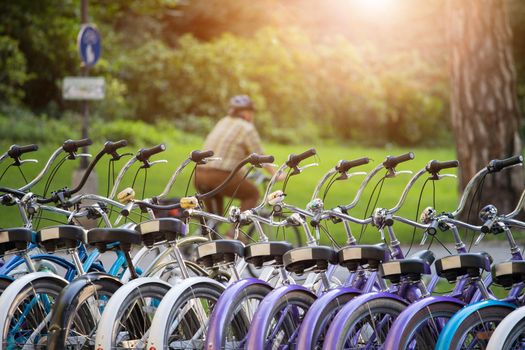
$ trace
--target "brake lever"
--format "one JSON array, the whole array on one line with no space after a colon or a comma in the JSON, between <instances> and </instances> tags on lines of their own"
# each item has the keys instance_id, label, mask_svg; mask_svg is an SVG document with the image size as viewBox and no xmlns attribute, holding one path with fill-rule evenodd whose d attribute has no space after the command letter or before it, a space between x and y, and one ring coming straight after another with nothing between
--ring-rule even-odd
<instances>
[{"instance_id":1,"label":"brake lever","mask_svg":"<svg viewBox=\"0 0 525 350\"><path fill-rule=\"evenodd\" d=\"M161 163L168 163L168 161L166 160L155 160L157 161L149 162L148 163L148 167L150 167L156 164Z\"/></svg>"},{"instance_id":2,"label":"brake lever","mask_svg":"<svg viewBox=\"0 0 525 350\"><path fill-rule=\"evenodd\" d=\"M401 171L397 171L394 173L394 177L398 175L404 175L402 174L412 175L413 173L413 171L409 170L403 170Z\"/></svg>"},{"instance_id":3,"label":"brake lever","mask_svg":"<svg viewBox=\"0 0 525 350\"><path fill-rule=\"evenodd\" d=\"M486 235L486 233L482 232L481 232L478 237L474 243L475 246L478 246L481 241Z\"/></svg>"},{"instance_id":4,"label":"brake lever","mask_svg":"<svg viewBox=\"0 0 525 350\"><path fill-rule=\"evenodd\" d=\"M444 178L457 178L457 175L453 174L438 174L437 176L438 180Z\"/></svg>"},{"instance_id":5,"label":"brake lever","mask_svg":"<svg viewBox=\"0 0 525 350\"><path fill-rule=\"evenodd\" d=\"M310 167L319 166L319 164L317 163L310 163L312 164L308 164L304 166L298 168L301 173L304 169L306 169Z\"/></svg>"},{"instance_id":6,"label":"brake lever","mask_svg":"<svg viewBox=\"0 0 525 350\"><path fill-rule=\"evenodd\" d=\"M208 157L204 159L203 158L202 162L207 163L214 161L221 161L222 159L222 157Z\"/></svg>"},{"instance_id":7,"label":"brake lever","mask_svg":"<svg viewBox=\"0 0 525 350\"><path fill-rule=\"evenodd\" d=\"M74 155L77 157L85 157L89 158L93 156L92 155L88 153L79 153Z\"/></svg>"},{"instance_id":8,"label":"brake lever","mask_svg":"<svg viewBox=\"0 0 525 350\"><path fill-rule=\"evenodd\" d=\"M365 176L368 174L365 172L355 172L347 174L347 178L349 178L355 176Z\"/></svg>"},{"instance_id":9,"label":"brake lever","mask_svg":"<svg viewBox=\"0 0 525 350\"><path fill-rule=\"evenodd\" d=\"M20 160L19 163L21 165L25 163L38 163L38 160L36 159L27 159L23 160Z\"/></svg>"}]
</instances>

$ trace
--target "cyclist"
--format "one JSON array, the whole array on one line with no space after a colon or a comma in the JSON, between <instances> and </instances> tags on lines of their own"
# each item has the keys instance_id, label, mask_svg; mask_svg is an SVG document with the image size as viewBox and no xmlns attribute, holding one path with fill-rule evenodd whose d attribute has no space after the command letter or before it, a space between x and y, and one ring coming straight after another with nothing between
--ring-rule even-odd
<instances>
[{"instance_id":1,"label":"cyclist","mask_svg":"<svg viewBox=\"0 0 525 350\"><path fill-rule=\"evenodd\" d=\"M200 193L205 193L215 188L223 182L238 163L251 153L263 154L260 137L253 123L255 112L254 104L248 95L237 95L230 99L228 115L220 120L206 138L203 149L213 150L216 156L221 157L221 161L213 162L197 167L195 178L195 186ZM227 187L214 197L205 200L206 209L210 212L223 215L223 203L224 197L239 199L241 211L256 207L259 196L259 192L257 187L245 177L247 169L241 169ZM272 175L276 171L270 166L264 168Z\"/></svg>"}]
</instances>

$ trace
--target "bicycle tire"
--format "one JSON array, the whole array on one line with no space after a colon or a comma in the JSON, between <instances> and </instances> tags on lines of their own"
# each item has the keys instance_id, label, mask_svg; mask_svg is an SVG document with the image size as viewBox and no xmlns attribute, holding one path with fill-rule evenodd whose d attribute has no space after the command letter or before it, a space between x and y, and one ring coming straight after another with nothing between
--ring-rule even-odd
<instances>
[{"instance_id":1,"label":"bicycle tire","mask_svg":"<svg viewBox=\"0 0 525 350\"><path fill-rule=\"evenodd\" d=\"M244 348L248 331L253 317L253 313L262 300L272 291L272 287L263 282L253 283L254 279L240 281L230 286L220 297L211 315L210 322L206 338L207 349L240 349ZM237 290L237 283L244 285ZM217 322L214 322L216 318Z\"/></svg>"},{"instance_id":2,"label":"bicycle tire","mask_svg":"<svg viewBox=\"0 0 525 350\"><path fill-rule=\"evenodd\" d=\"M504 318L510 314L513 310L509 308L500 306L490 306L478 310L467 317L456 329L449 345L449 349L463 349L466 344L479 344L477 348L485 349L494 330ZM482 326L482 332L477 331L477 329Z\"/></svg>"},{"instance_id":3,"label":"bicycle tire","mask_svg":"<svg viewBox=\"0 0 525 350\"><path fill-rule=\"evenodd\" d=\"M246 348L251 349L286 348L295 348L297 340L297 332L306 313L316 298L310 291L297 289L280 293L280 289L288 288L286 286L273 290L263 301L253 317L254 321L250 326L247 339ZM279 298L274 299L275 295Z\"/></svg>"},{"instance_id":4,"label":"bicycle tire","mask_svg":"<svg viewBox=\"0 0 525 350\"><path fill-rule=\"evenodd\" d=\"M48 323L52 305L62 290L67 285L66 281L49 273L34 273L25 276L10 284L0 299L2 307L1 314L2 321L0 342L2 349L10 349L21 348L27 346L33 349L47 349Z\"/></svg>"},{"instance_id":5,"label":"bicycle tire","mask_svg":"<svg viewBox=\"0 0 525 350\"><path fill-rule=\"evenodd\" d=\"M106 304L111 297L122 285L117 279L111 276L99 273L88 273L71 282L60 294L53 308L53 316L50 322L50 330L48 338L48 344L50 348L57 349L90 349L94 347L94 332L97 328L98 323L101 316L100 310L103 309ZM81 343L80 344L80 340L85 340Z\"/></svg>"},{"instance_id":6,"label":"bicycle tire","mask_svg":"<svg viewBox=\"0 0 525 350\"><path fill-rule=\"evenodd\" d=\"M394 335L398 341L391 350L410 349L414 350L419 349L434 349L441 331L441 327L455 314L464 306L447 302L429 304L415 313L406 324L403 325L401 333Z\"/></svg>"},{"instance_id":7,"label":"bicycle tire","mask_svg":"<svg viewBox=\"0 0 525 350\"><path fill-rule=\"evenodd\" d=\"M308 312L299 331L299 335L298 348L303 349L322 349L322 345L324 341L324 337L333 319L339 310L348 302L360 294L356 291L346 291L340 294L336 289L328 292L319 298L313 303ZM322 302L322 298L326 298L329 297L332 299L327 303L323 303L321 308L316 306L317 302ZM328 293L339 294L335 296L330 296L331 295ZM306 322L308 322L308 327L306 327Z\"/></svg>"},{"instance_id":8,"label":"bicycle tire","mask_svg":"<svg viewBox=\"0 0 525 350\"><path fill-rule=\"evenodd\" d=\"M194 277L185 280L180 284L172 288L164 297L159 306L152 323L150 336L148 340L147 348L164 349L200 349L204 348L204 337L210 315L217 301L225 288L219 283L206 277Z\"/></svg>"},{"instance_id":9,"label":"bicycle tire","mask_svg":"<svg viewBox=\"0 0 525 350\"><path fill-rule=\"evenodd\" d=\"M140 278L127 283L125 286L116 291L105 307L96 333L95 348L108 349L129 349L144 348L146 345L147 338L153 317L157 307L164 296L169 290L171 286L165 282L154 278Z\"/></svg>"},{"instance_id":10,"label":"bicycle tire","mask_svg":"<svg viewBox=\"0 0 525 350\"><path fill-rule=\"evenodd\" d=\"M341 329L341 332L335 337L331 337L332 341L324 343L323 349L341 349L365 347L368 349L382 349L383 343L389 330L391 324L396 317L406 308L406 304L396 299L390 299L380 298L366 301L358 306L350 315L343 315L340 311L330 327L328 333L332 333L335 328ZM387 326L380 329L374 329L378 319L383 321L382 325ZM340 316L345 316L346 318L341 320ZM342 327L338 322L343 321ZM386 317L386 321L382 320Z\"/></svg>"}]
</instances>

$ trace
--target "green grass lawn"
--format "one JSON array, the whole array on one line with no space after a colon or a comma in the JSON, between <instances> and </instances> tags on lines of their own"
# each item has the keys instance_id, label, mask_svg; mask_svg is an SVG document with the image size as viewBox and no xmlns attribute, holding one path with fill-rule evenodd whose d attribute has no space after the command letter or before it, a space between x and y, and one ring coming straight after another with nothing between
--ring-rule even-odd
<instances>
[{"instance_id":1,"label":"green grass lawn","mask_svg":"<svg viewBox=\"0 0 525 350\"><path fill-rule=\"evenodd\" d=\"M397 148L379 149L339 146L318 146L318 157L304 162L319 162L318 166L306 169L302 174L291 178L286 190L288 203L304 207L311 198L315 186L323 174L336 164L341 159L353 159L366 156L372 159L371 163L356 170L368 171L384 160L387 155L400 155L410 150ZM185 144L167 143L167 151L151 159L167 159L169 163L156 165L149 170L145 196L149 197L160 193L174 170L188 155L190 151L201 147L199 140L193 140ZM332 187L326 198L325 207L347 204L351 202L364 176L357 176L345 181L338 181ZM430 159L445 160L454 159L454 149L412 149L415 154L415 160L399 165L398 170L406 170L419 171ZM449 211L455 209L457 202L457 183L455 179L444 179L435 183L436 207L439 211ZM403 189L411 175L401 175L396 178L386 180L376 206L390 208L396 204ZM416 209L420 191L425 178L423 176L413 189L398 214L411 218L420 217ZM39 151L29 156L39 159L39 163L23 165L23 171L28 179L33 177L44 165L55 146L41 146ZM72 173L79 163L75 161L66 161L50 186L51 190L71 185ZM281 164L290 153L299 153L309 148L305 146L287 146L272 144L266 146L266 152L275 156L277 164ZM0 226L5 227L20 225L20 221L16 208L4 208L0 211ZM356 237L361 237L361 242L373 243L380 241L380 235L374 227L368 227L361 235L361 227L352 225L352 229ZM16 168L11 168L1 182L1 186L18 187L24 184L23 180ZM373 180L365 192L358 206L350 213L357 217L364 217L367 203L373 188L377 180ZM172 196L184 196L191 168L188 168L177 181L172 191ZM99 193L105 194L107 186L107 162L103 159L97 167L99 182ZM405 244L410 243L413 229L399 224L395 226L399 239ZM427 206L432 205L432 183L429 182L423 195L419 212ZM331 225L328 228L339 244L344 244L345 238L341 225ZM133 168L127 175L120 189L130 185L135 172ZM139 176L134 189L139 197L142 192L143 176ZM44 187L44 181L33 188L35 193L41 194ZM93 145L90 149L93 154L100 150L100 145ZM135 152L138 147L128 147L126 151ZM422 233L416 232L416 242L420 239ZM117 169L126 162L122 159L117 165ZM4 162L1 166L2 172L8 162ZM195 193L191 183L189 193ZM53 223L42 221L41 225L48 225ZM322 241L328 242L328 238L323 235ZM4 145L1 149L6 149L9 145Z\"/></svg>"}]
</instances>

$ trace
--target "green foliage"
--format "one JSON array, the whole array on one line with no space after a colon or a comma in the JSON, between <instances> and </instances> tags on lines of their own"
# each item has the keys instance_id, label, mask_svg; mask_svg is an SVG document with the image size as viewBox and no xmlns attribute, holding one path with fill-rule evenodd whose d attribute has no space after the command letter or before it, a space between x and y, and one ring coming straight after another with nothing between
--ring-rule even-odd
<instances>
[{"instance_id":1,"label":"green foliage","mask_svg":"<svg viewBox=\"0 0 525 350\"><path fill-rule=\"evenodd\" d=\"M17 41L7 36L0 35L0 101L3 101L9 104L17 104L25 96L21 86L31 77L27 74L26 61L25 57L18 47L19 46Z\"/></svg>"},{"instance_id":2,"label":"green foliage","mask_svg":"<svg viewBox=\"0 0 525 350\"><path fill-rule=\"evenodd\" d=\"M50 104L62 105L61 94L59 83L63 77L78 71L78 64L75 39L79 28L79 21L75 11L78 7L76 3L68 0L51 0L43 1L20 0L16 1L0 1L0 12L2 16L0 23L0 35L11 39L11 46L17 43L19 54L23 54L25 61L25 65L22 59L17 59L16 70L26 72L26 76L15 73L19 78L10 83L10 88L15 90L15 96L24 97L24 104L34 111L41 111L48 108ZM5 51L6 42L4 38L1 45ZM8 75L14 75L9 71ZM5 65L4 61L0 65ZM21 88L20 83L24 83Z\"/></svg>"},{"instance_id":3,"label":"green foliage","mask_svg":"<svg viewBox=\"0 0 525 350\"><path fill-rule=\"evenodd\" d=\"M265 28L249 39L227 34L209 42L202 42L187 34L180 38L176 50L157 40L149 40L128 55L119 65L123 73L121 80L127 88L125 94L130 107L139 118L150 122L159 119L176 119L178 126L187 131L203 134L211 128L208 117L199 123L196 116L209 116L214 121L224 116L230 96L241 93L250 95L254 100L258 110L256 122L264 137L277 142L289 143L336 138L341 140L380 145L390 142L406 145L433 144L440 139L431 137L434 133L447 134L448 124L441 121L448 118L443 100L447 90L445 84L423 84L440 74L428 68L416 54L391 57L383 66L370 66L365 59L367 52L352 45L343 36L315 42L302 31L296 28L281 30ZM409 71L405 68L407 64L411 67ZM399 135L409 131L407 136ZM446 79L441 73L440 79Z\"/></svg>"}]
</instances>

